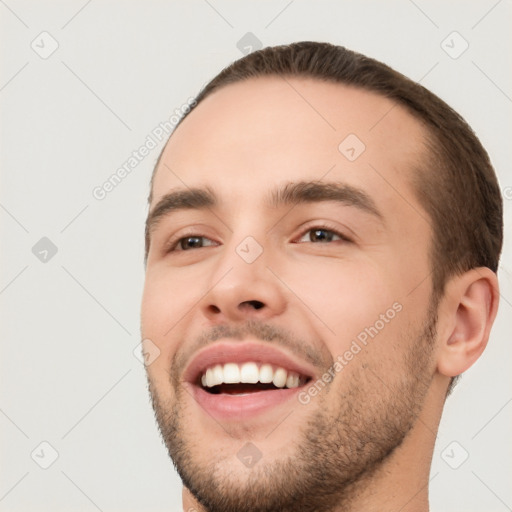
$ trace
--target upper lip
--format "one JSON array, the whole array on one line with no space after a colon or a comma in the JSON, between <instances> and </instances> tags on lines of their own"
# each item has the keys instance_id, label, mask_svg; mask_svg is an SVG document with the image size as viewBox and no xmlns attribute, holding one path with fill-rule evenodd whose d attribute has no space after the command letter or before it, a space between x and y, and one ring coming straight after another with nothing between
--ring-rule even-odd
<instances>
[{"instance_id":1,"label":"upper lip","mask_svg":"<svg viewBox=\"0 0 512 512\"><path fill-rule=\"evenodd\" d=\"M306 362L297 360L296 358L286 353L281 349L274 346L253 342L229 342L221 341L202 349L194 355L184 371L183 380L192 384L198 384L201 376L207 369L217 364L233 363L256 362L271 364L276 367L281 367L288 371L294 372L300 375L310 378L314 376L314 369Z\"/></svg>"}]
</instances>

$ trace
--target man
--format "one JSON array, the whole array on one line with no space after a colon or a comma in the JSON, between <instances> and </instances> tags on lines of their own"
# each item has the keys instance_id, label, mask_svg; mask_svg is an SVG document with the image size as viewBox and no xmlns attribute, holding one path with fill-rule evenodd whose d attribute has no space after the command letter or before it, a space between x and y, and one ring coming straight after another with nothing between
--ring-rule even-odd
<instances>
[{"instance_id":1,"label":"man","mask_svg":"<svg viewBox=\"0 0 512 512\"><path fill-rule=\"evenodd\" d=\"M142 333L161 353L147 369L150 394L162 436L184 484L183 509L214 512L255 511L427 511L429 470L442 408L455 378L477 361L486 346L498 306L497 266L502 243L502 205L497 181L486 152L462 118L430 92L381 63L331 44L304 42L256 51L227 67L202 90L192 111L184 117L162 152L153 177L146 231L147 267L142 309Z\"/></svg>"}]
</instances>

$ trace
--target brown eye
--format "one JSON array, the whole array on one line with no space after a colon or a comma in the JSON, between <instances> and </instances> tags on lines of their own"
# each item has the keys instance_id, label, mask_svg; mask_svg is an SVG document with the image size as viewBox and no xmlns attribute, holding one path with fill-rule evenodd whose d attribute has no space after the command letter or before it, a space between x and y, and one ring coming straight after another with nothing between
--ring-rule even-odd
<instances>
[{"instance_id":1,"label":"brown eye","mask_svg":"<svg viewBox=\"0 0 512 512\"><path fill-rule=\"evenodd\" d=\"M324 229L313 229L309 231L310 236L309 237L311 242L331 242L337 235L332 231Z\"/></svg>"},{"instance_id":2,"label":"brown eye","mask_svg":"<svg viewBox=\"0 0 512 512\"><path fill-rule=\"evenodd\" d=\"M347 240L347 238L333 230L325 228L319 227L315 227L306 231L299 240L299 242L327 243L335 241L343 240Z\"/></svg>"},{"instance_id":3,"label":"brown eye","mask_svg":"<svg viewBox=\"0 0 512 512\"><path fill-rule=\"evenodd\" d=\"M202 237L199 237L193 236L191 237L187 237L183 238L180 240L179 245L182 250L186 250L194 248L202 247Z\"/></svg>"},{"instance_id":4,"label":"brown eye","mask_svg":"<svg viewBox=\"0 0 512 512\"><path fill-rule=\"evenodd\" d=\"M190 235L179 239L174 243L173 243L169 252L180 251L184 251L201 248L209 246L217 245L215 242L206 237L195 235Z\"/></svg>"}]
</instances>

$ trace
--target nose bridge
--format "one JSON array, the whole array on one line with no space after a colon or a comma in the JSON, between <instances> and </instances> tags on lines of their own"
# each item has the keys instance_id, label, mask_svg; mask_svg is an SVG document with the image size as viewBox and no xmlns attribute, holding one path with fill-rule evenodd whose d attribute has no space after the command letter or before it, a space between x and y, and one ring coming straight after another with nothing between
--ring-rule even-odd
<instances>
[{"instance_id":1,"label":"nose bridge","mask_svg":"<svg viewBox=\"0 0 512 512\"><path fill-rule=\"evenodd\" d=\"M245 275L247 279L253 278L257 275L262 274L265 269L265 265L270 255L271 248L266 238L266 233L267 229L262 216L257 214L261 211L260 205L251 200L240 206L231 223L231 233L223 248L220 266L226 269L231 269L230 273L233 279L238 274Z\"/></svg>"},{"instance_id":2,"label":"nose bridge","mask_svg":"<svg viewBox=\"0 0 512 512\"><path fill-rule=\"evenodd\" d=\"M265 234L248 235L239 229L240 236L234 231L229 242L224 245L217 261L210 289L203 301L204 311L206 315L217 320L239 320L249 316L267 317L283 312L285 305L285 298L278 282L267 267L272 256L272 250L270 243L261 241Z\"/></svg>"},{"instance_id":3,"label":"nose bridge","mask_svg":"<svg viewBox=\"0 0 512 512\"><path fill-rule=\"evenodd\" d=\"M219 284L224 281L224 285L233 287L242 285L246 287L255 282L268 280L270 274L266 268L270 247L266 244L260 243L254 236L250 235L244 237L233 235L231 241L224 246L222 254L218 262L218 268L216 272L216 280L220 279Z\"/></svg>"}]
</instances>

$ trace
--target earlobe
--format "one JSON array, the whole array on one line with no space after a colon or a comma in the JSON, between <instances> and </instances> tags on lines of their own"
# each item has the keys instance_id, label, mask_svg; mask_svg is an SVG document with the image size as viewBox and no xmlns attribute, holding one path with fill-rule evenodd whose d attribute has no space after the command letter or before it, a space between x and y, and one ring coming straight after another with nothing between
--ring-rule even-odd
<instances>
[{"instance_id":1,"label":"earlobe","mask_svg":"<svg viewBox=\"0 0 512 512\"><path fill-rule=\"evenodd\" d=\"M443 338L439 340L438 365L438 372L445 376L453 377L462 373L474 364L486 347L492 325L496 316L499 299L499 293L497 277L493 271L483 266L469 271L452 279L447 285L445 297L449 302L443 314L448 315L450 328Z\"/></svg>"}]
</instances>

